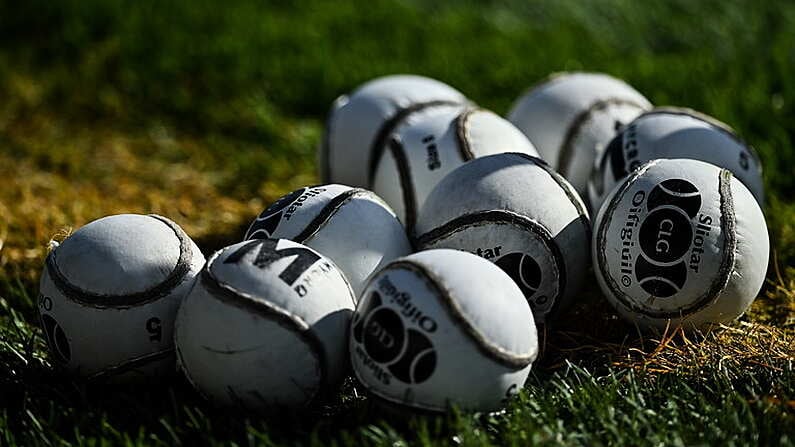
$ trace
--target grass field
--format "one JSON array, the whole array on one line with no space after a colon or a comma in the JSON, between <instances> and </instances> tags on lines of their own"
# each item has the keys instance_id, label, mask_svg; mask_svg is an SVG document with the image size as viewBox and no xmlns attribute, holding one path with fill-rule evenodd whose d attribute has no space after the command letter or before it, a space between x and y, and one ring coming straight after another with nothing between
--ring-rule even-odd
<instances>
[{"instance_id":1,"label":"grass field","mask_svg":"<svg viewBox=\"0 0 795 447\"><path fill-rule=\"evenodd\" d=\"M440 4L410 0L339 2L149 1L123 2L96 0L2 2L0 17L0 445L299 445L528 445L795 445L795 199L795 26L795 3L725 0L646 2L626 0L576 1L451 1ZM647 335L621 322L595 294L557 326L545 329L543 357L519 398L502 414L453 414L442 417L400 415L377 408L348 382L340 395L306 414L264 418L218 410L200 399L182 379L158 385L110 388L73 381L52 369L37 322L35 300L47 245L93 219L119 212L156 212L178 221L206 253L239 239L249 220L274 198L298 186L316 182L315 151L329 105L336 96L373 77L400 71L436 77L456 87L480 104L503 114L520 92L554 70L604 71L627 80L657 104L690 106L730 123L762 155L768 198L765 210L773 246L768 280L755 304L741 321L714 333Z\"/></svg>"}]
</instances>

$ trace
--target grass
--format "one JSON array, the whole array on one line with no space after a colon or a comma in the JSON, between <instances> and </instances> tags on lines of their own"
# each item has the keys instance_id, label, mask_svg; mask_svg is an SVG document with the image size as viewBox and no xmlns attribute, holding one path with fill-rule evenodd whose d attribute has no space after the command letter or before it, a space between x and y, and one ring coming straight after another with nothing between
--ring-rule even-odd
<instances>
[{"instance_id":1,"label":"grass","mask_svg":"<svg viewBox=\"0 0 795 447\"><path fill-rule=\"evenodd\" d=\"M635 2L627 0L575 1L451 1L441 4L413 1L256 3L233 0L222 2L83 1L3 3L0 26L0 445L123 445L258 444L642 445L795 444L795 342L795 179L793 175L795 126L795 28L795 5L772 1ZM238 239L250 219L276 196L317 180L313 162L325 114L333 98L372 77L395 72L412 72L442 79L485 106L503 114L522 90L554 70L602 70L626 79L657 104L688 105L732 124L762 154L768 198L766 210L773 250L767 285L745 318L725 329L692 337L675 331L649 336L621 322L597 296L544 335L544 355L520 397L501 415L455 414L439 417L398 414L376 407L349 383L336 399L305 414L263 418L221 411L202 401L183 380L143 387L106 388L73 381L51 368L36 320L37 282L49 242L102 215L123 212L159 212L179 222L206 253Z\"/></svg>"}]
</instances>

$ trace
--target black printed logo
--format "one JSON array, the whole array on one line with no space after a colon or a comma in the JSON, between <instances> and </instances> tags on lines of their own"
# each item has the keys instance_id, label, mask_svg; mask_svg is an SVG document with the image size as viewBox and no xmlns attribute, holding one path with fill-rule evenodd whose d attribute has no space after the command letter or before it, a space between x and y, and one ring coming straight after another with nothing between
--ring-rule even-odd
<instances>
[{"instance_id":1,"label":"black printed logo","mask_svg":"<svg viewBox=\"0 0 795 447\"><path fill-rule=\"evenodd\" d=\"M684 259L690 249L694 236L692 220L696 217L701 206L701 195L692 183L679 179L669 179L657 185L648 195L647 206L649 213L641 224L639 231L639 243L641 251L635 262L635 275L643 290L656 297L671 297L684 286L687 279L687 265Z\"/></svg>"},{"instance_id":2,"label":"black printed logo","mask_svg":"<svg viewBox=\"0 0 795 447\"><path fill-rule=\"evenodd\" d=\"M54 318L48 314L42 314L41 316L42 324L47 340L51 352L54 356L56 360L62 363L68 363L71 358L71 351L67 336L63 330Z\"/></svg>"},{"instance_id":3,"label":"black printed logo","mask_svg":"<svg viewBox=\"0 0 795 447\"><path fill-rule=\"evenodd\" d=\"M639 158L639 153L637 135L637 128L635 124L631 124L625 128L619 121L615 121L615 128L619 133L609 142L602 153L599 163L599 168L592 171L591 177L591 181L599 197L607 193L607 183L604 177L606 169L609 163L612 173L611 181L616 182L625 177L631 172L638 168L642 164Z\"/></svg>"},{"instance_id":4,"label":"black printed logo","mask_svg":"<svg viewBox=\"0 0 795 447\"><path fill-rule=\"evenodd\" d=\"M517 252L504 255L495 264L508 274L520 288L523 293L528 300L531 306L542 305L546 303L548 297L534 297L534 296L541 284L542 274L540 266L531 256Z\"/></svg>"},{"instance_id":5,"label":"black printed logo","mask_svg":"<svg viewBox=\"0 0 795 447\"><path fill-rule=\"evenodd\" d=\"M620 133L612 139L605 148L601 156L598 169L593 169L591 173L591 183L599 196L603 195L606 191L606 182L604 178L604 174L609 162L615 179L620 177L625 170L622 150L623 140L623 134Z\"/></svg>"},{"instance_id":6,"label":"black printed logo","mask_svg":"<svg viewBox=\"0 0 795 447\"><path fill-rule=\"evenodd\" d=\"M405 383L414 384L419 384L429 379L435 370L437 359L437 355L429 338L421 332L412 328L406 328L402 316L390 308L382 306L382 298L378 292L373 292L369 298L366 308L356 313L353 324L353 335L356 342L363 346L366 353L372 360L383 366L397 379Z\"/></svg>"},{"instance_id":7,"label":"black printed logo","mask_svg":"<svg viewBox=\"0 0 795 447\"><path fill-rule=\"evenodd\" d=\"M280 198L261 213L252 223L247 231L244 239L265 239L271 237L281 221L285 210L302 195L310 189L308 188L303 188L292 192Z\"/></svg>"},{"instance_id":8,"label":"black printed logo","mask_svg":"<svg viewBox=\"0 0 795 447\"><path fill-rule=\"evenodd\" d=\"M280 249L277 248L279 241L271 239L264 239L249 242L240 247L223 261L226 264L232 264L240 262L247 253L255 251L258 252L252 263L258 268L263 269L270 265L274 262L283 258L295 256L288 266L279 274L279 278L283 280L286 284L292 286L298 279L303 274L319 260L320 256L316 253L308 248L297 246L288 247Z\"/></svg>"}]
</instances>

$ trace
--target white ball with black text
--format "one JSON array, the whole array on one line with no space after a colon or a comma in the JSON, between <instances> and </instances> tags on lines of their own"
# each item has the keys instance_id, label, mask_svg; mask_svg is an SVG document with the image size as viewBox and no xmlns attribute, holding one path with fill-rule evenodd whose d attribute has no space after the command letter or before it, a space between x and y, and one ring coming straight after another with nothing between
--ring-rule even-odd
<instances>
[{"instance_id":1,"label":"white ball with black text","mask_svg":"<svg viewBox=\"0 0 795 447\"><path fill-rule=\"evenodd\" d=\"M411 253L411 245L403 227L389 206L371 191L334 184L300 188L280 198L259 215L249 227L244 239L279 238L289 239L312 248L332 259L346 276L358 296L368 277L377 269L393 259Z\"/></svg>"},{"instance_id":2,"label":"white ball with black text","mask_svg":"<svg viewBox=\"0 0 795 447\"><path fill-rule=\"evenodd\" d=\"M340 96L334 102L329 113L323 138L319 151L320 176L324 183L338 183L358 187L369 188L377 151L383 146L386 138L405 115L432 105L445 104L465 104L469 102L463 94L445 83L426 77L414 75L390 75L371 80L360 86L350 94Z\"/></svg>"},{"instance_id":3,"label":"white ball with black text","mask_svg":"<svg viewBox=\"0 0 795 447\"><path fill-rule=\"evenodd\" d=\"M178 306L193 284L196 274L204 263L202 252L176 223L157 215L120 214L98 219L78 229L48 254L40 283L39 309L42 326L54 361L76 375L94 380L119 382L149 379L173 374L175 362L173 339L173 327Z\"/></svg>"},{"instance_id":4,"label":"white ball with black text","mask_svg":"<svg viewBox=\"0 0 795 447\"><path fill-rule=\"evenodd\" d=\"M644 111L651 108L651 103L639 92L622 80L602 73L566 72L555 74L517 99L507 116L535 145L541 157L573 185L580 195L585 196L589 177L594 164L607 144L620 129Z\"/></svg>"},{"instance_id":5,"label":"white ball with black text","mask_svg":"<svg viewBox=\"0 0 795 447\"><path fill-rule=\"evenodd\" d=\"M750 306L763 284L767 270L769 251L768 233L763 213L751 192L729 171L701 161L686 159L661 159L649 162L639 168L613 190L601 208L594 227L593 260L598 281L607 298L624 318L643 327L663 328L669 325L689 328L705 328L736 319Z\"/></svg>"},{"instance_id":6,"label":"white ball with black text","mask_svg":"<svg viewBox=\"0 0 795 447\"><path fill-rule=\"evenodd\" d=\"M613 187L641 165L653 159L663 159L684 158L704 161L729 170L748 188L760 204L764 202L764 190L761 163L753 148L741 140L729 126L713 118L689 109L667 107L655 109L642 115L631 123L611 141L594 170L589 186L589 199L593 208L597 209Z\"/></svg>"},{"instance_id":7,"label":"white ball with black text","mask_svg":"<svg viewBox=\"0 0 795 447\"><path fill-rule=\"evenodd\" d=\"M370 394L389 404L443 413L454 405L465 410L486 411L497 410L523 387L533 362L538 354L538 341L532 313L521 291L507 275L493 264L469 253L452 250L427 250L396 260L377 273L364 291L351 326L350 353L354 372L359 381Z\"/></svg>"},{"instance_id":8,"label":"white ball with black text","mask_svg":"<svg viewBox=\"0 0 795 447\"><path fill-rule=\"evenodd\" d=\"M430 194L419 215L415 243L418 249L447 248L469 251L495 263L509 274L521 288L532 308L537 323L548 321L576 300L589 271L590 222L588 212L573 187L542 160L523 154L510 153L494 155L473 160L450 173Z\"/></svg>"},{"instance_id":9,"label":"white ball with black text","mask_svg":"<svg viewBox=\"0 0 795 447\"><path fill-rule=\"evenodd\" d=\"M208 399L222 406L232 406L264 413L306 406L336 390L347 372L347 333L354 306L353 292L343 275L332 261L306 246L284 239L264 239L241 242L218 251L209 259L194 287L184 301L178 312L175 335L179 366L193 386Z\"/></svg>"},{"instance_id":10,"label":"white ball with black text","mask_svg":"<svg viewBox=\"0 0 795 447\"><path fill-rule=\"evenodd\" d=\"M508 121L487 110L451 105L441 105L426 108L407 115L396 128L377 160L372 186L373 190L392 206L411 235L413 230L417 214L431 190L450 172L470 160L498 153L519 152L535 156L539 155L530 141Z\"/></svg>"}]
</instances>

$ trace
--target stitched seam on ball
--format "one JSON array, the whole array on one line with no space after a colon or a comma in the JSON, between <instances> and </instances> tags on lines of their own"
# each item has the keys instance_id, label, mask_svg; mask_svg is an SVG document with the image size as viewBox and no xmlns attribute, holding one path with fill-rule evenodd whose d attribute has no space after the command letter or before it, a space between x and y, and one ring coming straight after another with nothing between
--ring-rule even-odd
<instances>
[{"instance_id":1,"label":"stitched seam on ball","mask_svg":"<svg viewBox=\"0 0 795 447\"><path fill-rule=\"evenodd\" d=\"M591 230L590 221L587 210L577 194L570 185L568 181L541 159L527 154L515 152L510 154L522 157L540 167L559 185L566 195L570 202L574 207L581 218L584 218L583 223L586 229L586 232L590 239Z\"/></svg>"},{"instance_id":2,"label":"stitched seam on ball","mask_svg":"<svg viewBox=\"0 0 795 447\"><path fill-rule=\"evenodd\" d=\"M647 316L659 318L684 318L705 308L717 301L730 280L731 273L734 269L736 241L735 216L731 191L730 187L732 175L730 171L723 169L718 173L718 189L720 197L720 213L721 231L724 236L724 243L721 251L722 255L721 263L715 277L707 291L695 299L692 304L670 311L648 311L644 312Z\"/></svg>"},{"instance_id":3,"label":"stitched seam on ball","mask_svg":"<svg viewBox=\"0 0 795 447\"><path fill-rule=\"evenodd\" d=\"M389 143L389 137L399 124L410 115L414 113L430 107L449 105L450 106L465 104L466 101L438 100L418 103L399 110L383 123L379 129L369 151L368 170L368 186L372 186L374 179L377 167Z\"/></svg>"},{"instance_id":4,"label":"stitched seam on ball","mask_svg":"<svg viewBox=\"0 0 795 447\"><path fill-rule=\"evenodd\" d=\"M553 303L546 315L553 315L558 309L564 295L567 275L567 270L561 249L555 242L550 231L540 223L523 215L507 210L485 210L458 217L424 234L417 240L417 244L420 249L426 249L431 244L483 222L503 223L517 226L538 236L542 243L553 256L558 275L557 288L557 294L553 298Z\"/></svg>"},{"instance_id":5,"label":"stitched seam on ball","mask_svg":"<svg viewBox=\"0 0 795 447\"><path fill-rule=\"evenodd\" d=\"M514 353L489 341L465 316L447 289L443 287L442 280L424 266L410 260L404 259L389 264L388 268L403 268L416 273L425 278L428 285L436 291L442 306L447 309L455 322L456 320L470 337L478 349L488 357L505 366L512 368L523 368L532 363L537 355L537 350L532 350L528 353Z\"/></svg>"},{"instance_id":6,"label":"stitched seam on ball","mask_svg":"<svg viewBox=\"0 0 795 447\"><path fill-rule=\"evenodd\" d=\"M194 390L206 401L213 401L209 396L202 388L192 377L189 370L185 367L185 363L179 343L177 342L179 331L180 323L179 312L175 319L173 336L174 340L175 351L177 367L182 371L185 377L191 385ZM216 251L210 258L205 265L213 262L222 251ZM195 281L193 288L199 286L200 281ZM186 297L186 302L190 295L190 291ZM185 303L184 301L179 311L180 312Z\"/></svg>"},{"instance_id":7,"label":"stitched seam on ball","mask_svg":"<svg viewBox=\"0 0 795 447\"><path fill-rule=\"evenodd\" d=\"M469 130L468 126L470 118L474 113L480 110L474 108L465 111L456 118L455 123L455 132L458 149L463 161L465 162L476 158L471 148Z\"/></svg>"},{"instance_id":8,"label":"stitched seam on ball","mask_svg":"<svg viewBox=\"0 0 795 447\"><path fill-rule=\"evenodd\" d=\"M366 195L369 191L359 188L354 188L343 192L332 199L318 214L298 235L290 239L295 242L302 243L314 235L325 226L332 216L346 203L351 200L355 195Z\"/></svg>"},{"instance_id":9,"label":"stitched seam on ball","mask_svg":"<svg viewBox=\"0 0 795 447\"><path fill-rule=\"evenodd\" d=\"M167 349L139 356L116 365L108 367L89 376L88 377L89 380L104 380L113 376L117 376L153 362L160 360L165 359L174 354L176 348L169 348Z\"/></svg>"},{"instance_id":10,"label":"stitched seam on ball","mask_svg":"<svg viewBox=\"0 0 795 447\"><path fill-rule=\"evenodd\" d=\"M307 402L313 401L318 395L323 386L328 383L328 367L326 354L320 339L311 329L310 325L300 317L282 308L234 287L217 279L210 270L214 262L220 253L220 250L207 264L200 274L200 280L203 286L208 290L209 294L218 300L245 310L253 312L264 318L272 321L282 327L295 333L309 345L309 350L318 363L320 371L317 384Z\"/></svg>"},{"instance_id":11,"label":"stitched seam on ball","mask_svg":"<svg viewBox=\"0 0 795 447\"><path fill-rule=\"evenodd\" d=\"M647 116L659 114L664 114L686 116L700 120L708 124L717 130L723 133L748 150L756 163L757 172L761 175L762 169L761 160L755 148L738 135L732 127L725 123L711 116L702 113L695 110L683 107L665 106L657 107L638 116L636 119Z\"/></svg>"},{"instance_id":12,"label":"stitched seam on ball","mask_svg":"<svg viewBox=\"0 0 795 447\"><path fill-rule=\"evenodd\" d=\"M597 266L605 283L612 292L615 299L626 308L647 315L645 310L634 304L633 300L621 291L618 285L607 269L607 254L605 248L605 243L607 235L607 230L612 222L615 209L621 201L626 193L639 177L650 168L658 163L659 160L652 160L642 165L627 178L607 205L607 207L602 215L603 219L596 230L596 244L592 249L596 251L598 257Z\"/></svg>"},{"instance_id":13,"label":"stitched seam on ball","mask_svg":"<svg viewBox=\"0 0 795 447\"><path fill-rule=\"evenodd\" d=\"M590 218L587 211L578 194L573 189L569 183L557 172L541 159L524 153L512 153L534 163L538 166L545 170L548 175L559 185L566 195L570 202L578 213L580 221L585 230L587 240L591 240L592 232ZM561 297L565 294L562 288Z\"/></svg>"},{"instance_id":14,"label":"stitched seam on ball","mask_svg":"<svg viewBox=\"0 0 795 447\"><path fill-rule=\"evenodd\" d=\"M574 142L579 135L582 126L592 118L593 114L614 105L623 105L634 106L642 110L646 108L641 104L635 101L615 97L597 101L593 103L586 109L576 115L567 128L563 141L560 147L557 163L558 172L565 177L569 174L570 164L574 156Z\"/></svg>"},{"instance_id":15,"label":"stitched seam on ball","mask_svg":"<svg viewBox=\"0 0 795 447\"><path fill-rule=\"evenodd\" d=\"M397 138L390 139L390 150L395 160L397 166L402 196L404 204L404 213L406 230L409 235L413 235L416 218L416 201L411 172L409 163L402 144Z\"/></svg>"},{"instance_id":16,"label":"stitched seam on ball","mask_svg":"<svg viewBox=\"0 0 795 447\"><path fill-rule=\"evenodd\" d=\"M699 310L716 301L728 285L731 275L735 267L737 242L736 237L736 218L731 189L731 185L732 173L726 169L720 171L719 178L720 206L721 214L720 218L721 224L721 230L724 237L724 242L722 252L722 261L716 277L704 298L702 298L703 304L693 311Z\"/></svg>"},{"instance_id":17,"label":"stitched seam on ball","mask_svg":"<svg viewBox=\"0 0 795 447\"><path fill-rule=\"evenodd\" d=\"M57 248L46 257L46 267L53 282L58 289L67 299L96 308L126 308L148 303L155 301L171 293L185 278L190 269L193 254L189 238L177 224L167 218L153 214L147 215L166 224L174 233L180 242L180 254L173 270L164 280L144 291L121 295L109 294L101 294L84 290L70 283L58 267L56 258Z\"/></svg>"}]
</instances>

